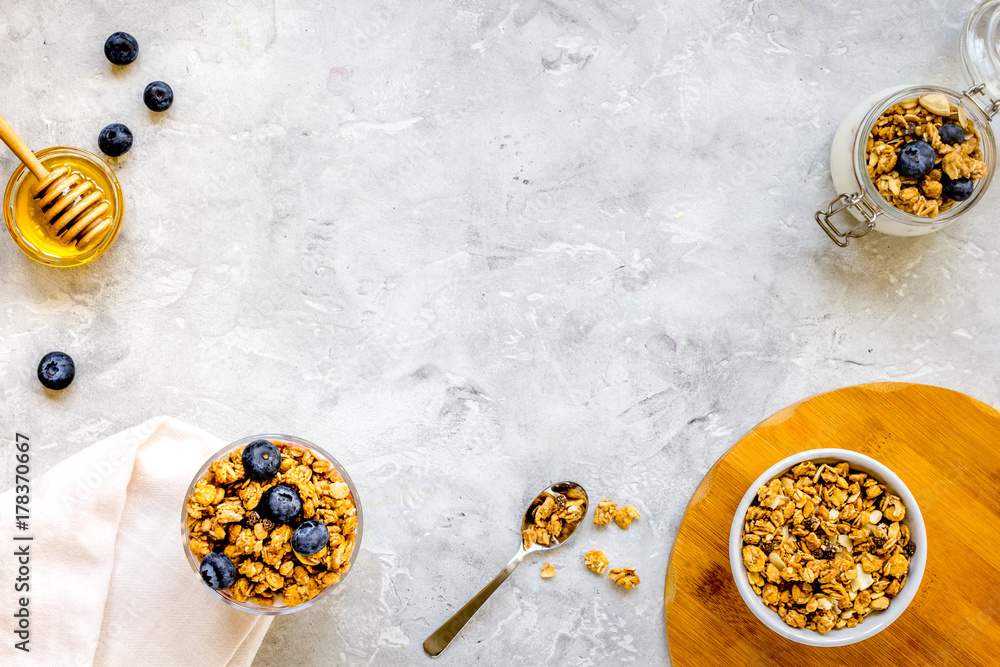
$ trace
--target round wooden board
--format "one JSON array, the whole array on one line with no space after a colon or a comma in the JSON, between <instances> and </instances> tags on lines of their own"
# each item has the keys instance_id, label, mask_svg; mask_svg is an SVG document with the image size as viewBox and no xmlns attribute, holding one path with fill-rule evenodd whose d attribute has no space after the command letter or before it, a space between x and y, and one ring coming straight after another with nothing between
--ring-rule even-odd
<instances>
[{"instance_id":1,"label":"round wooden board","mask_svg":"<svg viewBox=\"0 0 1000 667\"><path fill-rule=\"evenodd\" d=\"M712 665L849 665L1000 665L1000 412L961 393L933 386L897 383L852 386L816 396L788 407L757 426L718 461L698 487L688 507L672 550L665 587L665 612L670 656L676 667ZM928 560L923 580L914 601L894 624L869 640L838 648L812 648L784 639L759 622L747 608L735 587L728 557L728 536L733 516L747 487L773 463L796 452L825 446L855 450L875 458L895 471L915 496L926 523Z\"/></svg>"}]
</instances>

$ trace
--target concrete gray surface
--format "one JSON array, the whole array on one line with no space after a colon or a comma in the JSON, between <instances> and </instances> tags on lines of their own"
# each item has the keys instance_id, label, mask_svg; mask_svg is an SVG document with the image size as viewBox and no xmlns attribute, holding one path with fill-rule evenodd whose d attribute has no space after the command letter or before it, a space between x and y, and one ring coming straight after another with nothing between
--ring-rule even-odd
<instances>
[{"instance_id":1,"label":"concrete gray surface","mask_svg":"<svg viewBox=\"0 0 1000 667\"><path fill-rule=\"evenodd\" d=\"M923 382L998 402L997 217L998 185L959 223L928 237L902 239L873 234L842 251L811 220L833 197L827 151L838 123L856 101L891 84L934 83L963 88L957 42L974 2L623 1L320 1L110 2L8 2L1 17L0 110L34 147L69 145L94 150L102 126L124 121L136 134L133 151L112 163L126 191L125 229L108 255L80 269L56 270L33 263L10 241L0 243L0 370L4 433L27 432L35 444L35 474L105 436L159 414L176 415L229 440L256 432L285 431L316 441L338 456L360 488L365 518L364 547L355 571L321 605L275 621L254 664L428 665L421 642L498 571L517 548L520 516L533 493L559 478L580 481L592 496L634 503L643 514L627 532L589 526L551 558L558 576L540 579L541 557L523 563L436 665L659 664L669 662L661 594L669 552L688 498L711 464L754 424L797 399L845 385L882 380ZM76 358L78 379L62 396L47 396L33 375L40 356L56 348ZM627 593L584 570L581 555L594 546L638 570L643 584ZM141 44L137 62L117 73L102 56L102 41L117 29L133 33ZM174 86L175 106L158 117L142 107L142 89L157 78ZM11 486L14 461L2 458L2 489ZM0 151L0 173L11 174L17 161Z\"/></svg>"}]
</instances>

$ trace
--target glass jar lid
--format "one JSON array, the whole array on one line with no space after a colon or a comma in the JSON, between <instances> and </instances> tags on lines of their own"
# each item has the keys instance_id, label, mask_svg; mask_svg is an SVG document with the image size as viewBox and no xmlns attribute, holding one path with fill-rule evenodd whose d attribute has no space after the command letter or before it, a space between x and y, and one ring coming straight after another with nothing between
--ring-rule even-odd
<instances>
[{"instance_id":1,"label":"glass jar lid","mask_svg":"<svg viewBox=\"0 0 1000 667\"><path fill-rule=\"evenodd\" d=\"M986 0L972 14L961 37L960 52L966 72L974 86L984 85L986 94L994 100L1000 100L1000 0Z\"/></svg>"}]
</instances>

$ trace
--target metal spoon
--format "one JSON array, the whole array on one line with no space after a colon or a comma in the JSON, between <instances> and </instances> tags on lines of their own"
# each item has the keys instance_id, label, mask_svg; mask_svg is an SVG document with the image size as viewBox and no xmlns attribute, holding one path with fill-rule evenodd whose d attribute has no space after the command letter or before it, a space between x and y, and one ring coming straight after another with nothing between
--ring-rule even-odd
<instances>
[{"instance_id":1,"label":"metal spoon","mask_svg":"<svg viewBox=\"0 0 1000 667\"><path fill-rule=\"evenodd\" d=\"M552 549L565 543L586 516L588 507L588 498L584 488L573 482L560 482L550 486L539 494L529 506L522 521L522 532L532 524L535 510L550 496L557 501L569 499L583 499L581 520L573 524L565 524L560 541L553 537L548 547L534 542L527 550L523 545L518 552L498 575L473 598L431 635L423 643L424 651L432 657L437 657L453 640L461 630L492 594L507 578L529 553Z\"/></svg>"}]
</instances>

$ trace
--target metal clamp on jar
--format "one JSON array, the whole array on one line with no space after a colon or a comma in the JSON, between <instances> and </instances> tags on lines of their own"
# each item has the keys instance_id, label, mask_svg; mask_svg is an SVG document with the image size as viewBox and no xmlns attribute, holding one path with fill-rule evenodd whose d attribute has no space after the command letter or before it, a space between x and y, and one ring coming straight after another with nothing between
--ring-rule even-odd
<instances>
[{"instance_id":1,"label":"metal clamp on jar","mask_svg":"<svg viewBox=\"0 0 1000 667\"><path fill-rule=\"evenodd\" d=\"M1000 108L1000 0L987 0L971 16L962 35L960 49L965 72L972 85L962 92L934 86L900 86L881 91L864 100L848 113L835 134L831 150L831 175L838 197L824 210L815 212L815 220L837 246L846 247L852 238L858 238L874 231L897 236L915 236L931 233L950 225L978 202L990 184L996 164L996 142L990 122ZM952 107L951 118L960 126L970 123L978 137L979 160L985 164L985 173L971 183L971 192L961 193L966 198L946 201L943 207L928 205L926 211L918 210L919 215L900 209L884 197L886 181L881 192L870 174L869 138L883 114L896 105L910 106L919 103L934 108L935 103ZM832 219L840 213L850 213L849 222L838 227ZM888 185L896 195L899 184L890 181ZM945 181L949 176L942 176L939 168L938 178ZM939 116L948 117L945 112L937 111ZM921 190L916 195L926 201ZM935 128L934 139L939 142Z\"/></svg>"}]
</instances>

